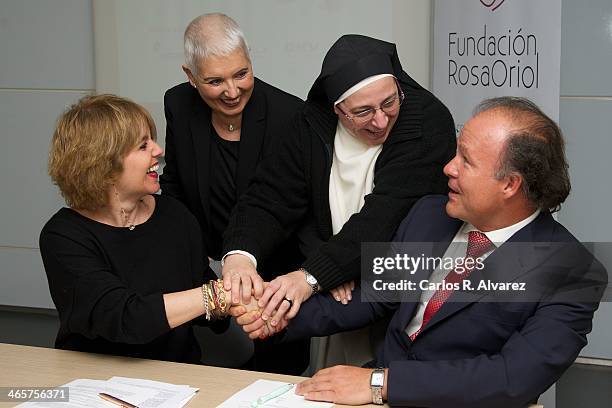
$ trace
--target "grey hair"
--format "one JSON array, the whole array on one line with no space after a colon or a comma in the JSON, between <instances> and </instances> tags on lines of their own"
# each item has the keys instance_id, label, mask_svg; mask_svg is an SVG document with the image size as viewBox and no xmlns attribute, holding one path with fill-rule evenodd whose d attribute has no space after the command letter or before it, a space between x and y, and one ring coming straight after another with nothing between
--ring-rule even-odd
<instances>
[{"instance_id":1,"label":"grey hair","mask_svg":"<svg viewBox=\"0 0 612 408\"><path fill-rule=\"evenodd\" d=\"M246 58L250 61L249 48L244 35L238 24L230 17L221 13L212 13L199 16L190 22L185 31L184 36L185 65L196 75L198 61L203 60L211 56L225 56L229 55L238 49L242 50Z\"/></svg>"},{"instance_id":2,"label":"grey hair","mask_svg":"<svg viewBox=\"0 0 612 408\"><path fill-rule=\"evenodd\" d=\"M544 113L540 109L535 103L525 98L505 96L483 100L474 110L474 115L493 110L499 110L507 114L514 127L507 136L504 150L501 155L495 175L496 179L502 179L513 173L522 176L522 193L533 206L545 210L558 211L570 192L571 186L568 169L569 168L565 154L565 144L561 130L557 124Z\"/></svg>"}]
</instances>

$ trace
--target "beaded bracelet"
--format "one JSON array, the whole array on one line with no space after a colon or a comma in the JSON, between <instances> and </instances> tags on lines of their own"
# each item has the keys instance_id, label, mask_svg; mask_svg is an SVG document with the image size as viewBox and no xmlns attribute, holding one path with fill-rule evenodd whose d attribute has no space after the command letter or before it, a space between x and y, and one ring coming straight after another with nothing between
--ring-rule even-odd
<instances>
[{"instance_id":1,"label":"beaded bracelet","mask_svg":"<svg viewBox=\"0 0 612 408\"><path fill-rule=\"evenodd\" d=\"M227 305L225 299L225 291L224 291L222 282L219 278L216 282L216 284L218 292L220 311L220 313L226 315L227 313Z\"/></svg>"}]
</instances>

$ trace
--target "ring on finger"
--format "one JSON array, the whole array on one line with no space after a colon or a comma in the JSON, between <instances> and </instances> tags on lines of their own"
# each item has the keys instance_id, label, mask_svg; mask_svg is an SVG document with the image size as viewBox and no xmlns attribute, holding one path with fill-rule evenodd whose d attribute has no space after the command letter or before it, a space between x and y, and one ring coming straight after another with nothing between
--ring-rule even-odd
<instances>
[{"instance_id":1,"label":"ring on finger","mask_svg":"<svg viewBox=\"0 0 612 408\"><path fill-rule=\"evenodd\" d=\"M293 300L290 299L286 297L284 297L284 300L288 302L290 306L289 305L290 309L293 305Z\"/></svg>"}]
</instances>

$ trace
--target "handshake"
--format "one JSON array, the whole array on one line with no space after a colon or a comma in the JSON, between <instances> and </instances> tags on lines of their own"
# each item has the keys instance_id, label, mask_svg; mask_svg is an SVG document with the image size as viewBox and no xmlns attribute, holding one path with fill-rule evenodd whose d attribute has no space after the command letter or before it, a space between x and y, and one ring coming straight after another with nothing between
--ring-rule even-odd
<instances>
[{"instance_id":1,"label":"handshake","mask_svg":"<svg viewBox=\"0 0 612 408\"><path fill-rule=\"evenodd\" d=\"M223 288L231 299L228 313L234 317L251 339L263 339L278 333L286 328L290 320L296 316L302 303L308 299L313 293L313 289L307 282L303 270L297 270L277 277L269 282L264 282L257 272L255 266L248 257L241 254L233 254L226 257L222 272L223 278ZM332 290L332 294L337 301L347 304L351 299L351 293L354 288L354 282L347 282Z\"/></svg>"},{"instance_id":2,"label":"handshake","mask_svg":"<svg viewBox=\"0 0 612 408\"><path fill-rule=\"evenodd\" d=\"M289 320L286 316L281 318L277 318L278 310L273 311L270 318L263 319L263 308L258 307L258 300L253 296L251 302L247 304L232 305L229 310L229 314L236 318L237 323L243 327L243 329L251 339L265 339L283 330L288 324Z\"/></svg>"}]
</instances>

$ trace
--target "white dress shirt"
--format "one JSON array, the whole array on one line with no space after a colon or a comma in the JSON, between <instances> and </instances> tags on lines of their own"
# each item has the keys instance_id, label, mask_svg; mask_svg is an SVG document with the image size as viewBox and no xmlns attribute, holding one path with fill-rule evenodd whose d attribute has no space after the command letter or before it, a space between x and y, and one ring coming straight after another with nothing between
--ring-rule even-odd
<instances>
[{"instance_id":1,"label":"white dress shirt","mask_svg":"<svg viewBox=\"0 0 612 408\"><path fill-rule=\"evenodd\" d=\"M494 244L494 248L480 257L484 260L498 247L504 243L517 232L530 223L540 214L539 208L533 214L521 221L510 226L484 233L490 241ZM444 254L444 259L449 258L455 259L465 257L469 232L478 230L471 224L465 222L456 234L448 248ZM416 312L406 329L406 333L410 336L418 331L422 324L424 315L428 302L434 294L436 290L423 290L419 302ZM439 283L451 272L441 267L435 270L428 279L430 283Z\"/></svg>"}]
</instances>

